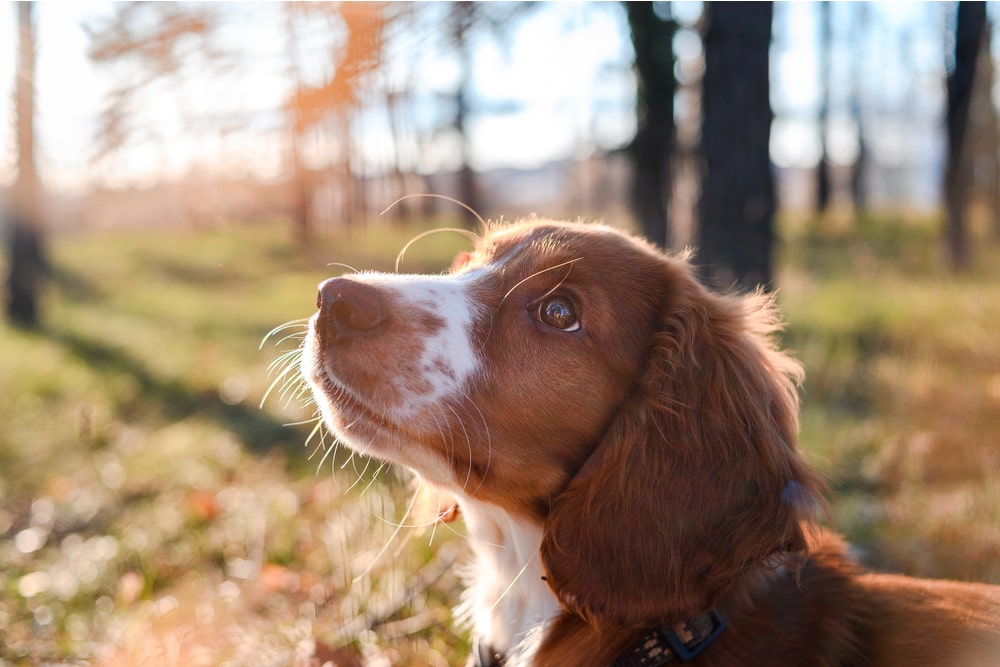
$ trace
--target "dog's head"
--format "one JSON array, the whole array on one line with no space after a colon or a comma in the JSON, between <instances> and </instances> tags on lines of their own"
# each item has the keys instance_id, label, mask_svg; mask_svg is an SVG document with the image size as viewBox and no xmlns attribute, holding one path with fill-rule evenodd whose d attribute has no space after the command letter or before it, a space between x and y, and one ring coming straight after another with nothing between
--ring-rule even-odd
<instances>
[{"instance_id":1,"label":"dog's head","mask_svg":"<svg viewBox=\"0 0 1000 667\"><path fill-rule=\"evenodd\" d=\"M732 297L711 294L696 281L687 262L604 226L532 221L492 230L445 275L426 277L360 273L323 282L305 346L303 368L329 426L341 440L361 452L406 465L445 490L499 506L512 515L545 526L541 554L550 586L568 609L583 616L639 626L668 617L703 612L735 577L784 553L805 548L796 510L811 505L819 486L796 454L798 364L776 350L770 340L777 323L766 296Z\"/></svg>"}]
</instances>

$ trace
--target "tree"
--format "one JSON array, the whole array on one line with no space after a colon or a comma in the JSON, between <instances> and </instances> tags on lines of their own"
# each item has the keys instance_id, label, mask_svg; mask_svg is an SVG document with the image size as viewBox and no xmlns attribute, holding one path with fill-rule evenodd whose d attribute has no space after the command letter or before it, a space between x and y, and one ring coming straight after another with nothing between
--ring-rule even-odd
<instances>
[{"instance_id":1,"label":"tree","mask_svg":"<svg viewBox=\"0 0 1000 667\"><path fill-rule=\"evenodd\" d=\"M947 125L948 151L945 177L946 223L944 232L945 254L952 269L958 271L967 268L970 258L966 221L966 208L972 177L972 166L967 138L973 89L978 56L986 27L986 8L984 3L963 1L958 4L955 39L954 66L947 78Z\"/></svg>"},{"instance_id":2,"label":"tree","mask_svg":"<svg viewBox=\"0 0 1000 667\"><path fill-rule=\"evenodd\" d=\"M471 149L467 125L469 115L472 78L472 52L469 38L469 34L476 20L476 6L472 1L460 0L452 5L451 18L451 34L459 60L461 71L459 84L455 94L455 106L454 127L461 140L461 165L459 173L459 200L472 210L479 211L481 207L475 175L471 166Z\"/></svg>"},{"instance_id":3,"label":"tree","mask_svg":"<svg viewBox=\"0 0 1000 667\"><path fill-rule=\"evenodd\" d=\"M7 290L6 315L11 324L27 327L37 326L39 318L38 308L39 294L47 269L41 225L40 204L41 188L35 160L34 104L35 62L36 49L33 14L34 2L15 3L18 21L18 64L15 100L18 175L13 190L13 204L10 216L10 228L8 240L9 270L6 284Z\"/></svg>"},{"instance_id":4,"label":"tree","mask_svg":"<svg viewBox=\"0 0 1000 667\"><path fill-rule=\"evenodd\" d=\"M632 187L632 206L644 235L651 241L666 248L670 241L670 227L669 210L672 188L672 174L671 163L674 145L674 98L676 85L674 71L673 38L676 27L672 19L659 16L653 2L624 2L630 27L635 56L635 69L638 81L637 111L637 132L628 148L634 171Z\"/></svg>"},{"instance_id":5,"label":"tree","mask_svg":"<svg viewBox=\"0 0 1000 667\"><path fill-rule=\"evenodd\" d=\"M481 199L475 173L471 164L471 146L468 129L469 119L477 110L472 103L473 93L473 32L482 29L500 39L515 21L533 8L536 3L524 2L507 2L489 3L460 0L452 3L447 3L449 28L447 39L458 60L460 71L458 84L454 94L455 111L451 124L461 143L461 163L458 176L458 199L470 209L477 212L481 210ZM475 217L467 217L466 223L472 225Z\"/></svg>"},{"instance_id":6,"label":"tree","mask_svg":"<svg viewBox=\"0 0 1000 667\"><path fill-rule=\"evenodd\" d=\"M964 158L976 166L972 170L972 191L969 199L980 204L982 212L988 217L992 240L1000 241L1000 127L997 116L997 108L993 101L995 68L991 48L992 37L990 27L986 26L981 37L974 81L971 95L965 143L968 152Z\"/></svg>"},{"instance_id":7,"label":"tree","mask_svg":"<svg viewBox=\"0 0 1000 667\"><path fill-rule=\"evenodd\" d=\"M122 64L129 66L128 75L117 78L118 84L111 92L99 120L100 126L97 137L99 144L98 155L103 157L125 146L141 128L141 114L138 109L143 94L156 82L179 76L195 51L199 51L209 62L220 56L209 47L209 38L217 27L218 17L212 9L204 6L174 3L128 2L114 5L114 13L103 22L82 26L90 39L88 57L97 65L112 67Z\"/></svg>"},{"instance_id":8,"label":"tree","mask_svg":"<svg viewBox=\"0 0 1000 667\"><path fill-rule=\"evenodd\" d=\"M772 117L769 96L769 49L771 37L772 5L768 3L706 3L705 64L701 150L703 169L698 231L699 261L706 279L715 286L725 288L736 286L748 290L760 285L769 288L773 279L772 258L776 201L769 157L770 128Z\"/></svg>"},{"instance_id":9,"label":"tree","mask_svg":"<svg viewBox=\"0 0 1000 667\"><path fill-rule=\"evenodd\" d=\"M832 53L832 26L830 1L824 0L818 4L820 13L819 17L821 38L819 43L820 69L819 75L820 93L819 126L820 152L816 174L815 208L817 215L822 216L828 209L831 196L831 173L827 145L827 137L829 129L830 87L830 76Z\"/></svg>"},{"instance_id":10,"label":"tree","mask_svg":"<svg viewBox=\"0 0 1000 667\"><path fill-rule=\"evenodd\" d=\"M351 160L350 134L353 112L362 105L363 92L373 85L373 75L381 66L387 26L396 16L394 7L386 3L292 3L286 6L294 88L287 104L291 118L292 177L295 203L294 216L300 242L307 246L312 236L311 209L312 187L301 150L307 132L329 127L339 135L338 173L344 200L350 202L343 214L349 221L358 210L350 210L365 201L355 183ZM332 44L330 49L331 75L316 85L303 82L297 62L296 14L315 14L343 25L346 34L344 39Z\"/></svg>"},{"instance_id":11,"label":"tree","mask_svg":"<svg viewBox=\"0 0 1000 667\"><path fill-rule=\"evenodd\" d=\"M855 124L858 150L850 172L850 188L856 217L862 216L867 209L866 168L868 158L865 131L865 119L862 111L863 103L863 88L862 83L868 63L864 56L864 40L867 33L869 9L865 3L859 3L854 7L857 24L854 30L853 55L852 59L853 81L850 91L849 112Z\"/></svg>"}]
</instances>

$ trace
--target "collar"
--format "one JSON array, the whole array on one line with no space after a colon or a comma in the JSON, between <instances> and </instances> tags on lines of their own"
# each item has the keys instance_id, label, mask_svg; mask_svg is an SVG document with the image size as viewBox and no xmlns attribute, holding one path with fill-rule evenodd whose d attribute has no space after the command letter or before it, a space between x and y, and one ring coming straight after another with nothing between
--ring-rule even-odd
<instances>
[{"instance_id":1,"label":"collar","mask_svg":"<svg viewBox=\"0 0 1000 667\"><path fill-rule=\"evenodd\" d=\"M611 667L659 667L673 661L687 662L693 659L710 645L722 632L726 626L725 619L715 609L686 620L677 622L670 625L660 625L652 628L628 649L617 658Z\"/></svg>"},{"instance_id":2,"label":"collar","mask_svg":"<svg viewBox=\"0 0 1000 667\"><path fill-rule=\"evenodd\" d=\"M726 627L726 621L715 609L686 620L677 622L670 625L659 625L652 628L615 660L610 667L659 667L673 661L688 662L708 647L722 632ZM473 655L475 667L503 667L506 661L505 656L484 645L477 642Z\"/></svg>"}]
</instances>

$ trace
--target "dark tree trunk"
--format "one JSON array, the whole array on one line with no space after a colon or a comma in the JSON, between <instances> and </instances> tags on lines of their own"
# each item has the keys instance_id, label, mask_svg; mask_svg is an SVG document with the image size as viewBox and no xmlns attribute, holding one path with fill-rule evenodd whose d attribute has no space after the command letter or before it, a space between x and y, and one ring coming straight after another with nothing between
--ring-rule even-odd
<instances>
[{"instance_id":1,"label":"dark tree trunk","mask_svg":"<svg viewBox=\"0 0 1000 667\"><path fill-rule=\"evenodd\" d=\"M986 9L984 3L961 1L957 13L954 69L947 78L947 120L948 154L945 177L946 223L944 237L946 258L953 270L962 270L968 266L970 257L965 215L971 181L972 167L966 140L973 86L980 45L986 26Z\"/></svg>"},{"instance_id":2,"label":"dark tree trunk","mask_svg":"<svg viewBox=\"0 0 1000 667\"><path fill-rule=\"evenodd\" d=\"M706 280L716 287L749 290L759 285L770 288L773 278L772 261L776 200L769 156L769 142L772 117L769 96L769 49L771 37L772 5L768 3L706 3L705 72L703 83L703 120L701 146L704 169L699 207L698 259Z\"/></svg>"},{"instance_id":3,"label":"dark tree trunk","mask_svg":"<svg viewBox=\"0 0 1000 667\"><path fill-rule=\"evenodd\" d=\"M824 214L828 208L831 196L831 179L829 159L827 151L827 141L830 89L830 68L832 41L831 8L829 0L825 0L819 4L821 38L819 47L820 51L820 92L821 98L819 114L819 133L821 152L817 166L815 208L818 215Z\"/></svg>"},{"instance_id":4,"label":"dark tree trunk","mask_svg":"<svg viewBox=\"0 0 1000 667\"><path fill-rule=\"evenodd\" d=\"M850 174L850 188L854 207L855 217L863 216L867 209L866 175L867 153L865 134L861 80L868 63L863 56L864 42L867 35L868 17L869 7L864 3L858 3L855 7L857 24L854 30L854 41L852 46L854 53L852 67L854 80L851 87L850 112L856 126L858 147L858 152Z\"/></svg>"},{"instance_id":5,"label":"dark tree trunk","mask_svg":"<svg viewBox=\"0 0 1000 667\"><path fill-rule=\"evenodd\" d=\"M40 184L35 163L34 122L35 43L33 17L34 2L20 2L15 5L18 18L19 37L18 66L15 103L16 115L18 160L18 176L13 189L13 210L9 216L8 263L6 314L12 324L27 327L36 327L39 319L39 295L47 270L40 216Z\"/></svg>"},{"instance_id":6,"label":"dark tree trunk","mask_svg":"<svg viewBox=\"0 0 1000 667\"><path fill-rule=\"evenodd\" d=\"M635 53L635 68L638 80L637 115L637 132L629 148L634 170L632 189L632 207L643 233L651 241L662 247L667 247L670 241L669 209L672 187L671 161L674 142L674 102L675 86L673 49L674 21L658 16L651 2L625 2Z\"/></svg>"},{"instance_id":7,"label":"dark tree trunk","mask_svg":"<svg viewBox=\"0 0 1000 667\"><path fill-rule=\"evenodd\" d=\"M6 312L8 321L14 325L27 328L35 328L39 322L39 293L47 271L42 237L36 220L19 212L15 212L10 218L9 236L7 240L8 248L9 271L7 279L7 297Z\"/></svg>"},{"instance_id":8,"label":"dark tree trunk","mask_svg":"<svg viewBox=\"0 0 1000 667\"><path fill-rule=\"evenodd\" d=\"M469 98L471 92L472 76L472 56L468 33L473 25L477 8L474 2L463 0L454 4L452 9L453 35L461 66L461 77L455 97L455 108L454 127L461 143L462 163L458 173L458 199L470 209L477 212L482 211L476 176L471 166L471 148L467 124L470 110ZM474 217L464 217L471 228L474 222Z\"/></svg>"}]
</instances>

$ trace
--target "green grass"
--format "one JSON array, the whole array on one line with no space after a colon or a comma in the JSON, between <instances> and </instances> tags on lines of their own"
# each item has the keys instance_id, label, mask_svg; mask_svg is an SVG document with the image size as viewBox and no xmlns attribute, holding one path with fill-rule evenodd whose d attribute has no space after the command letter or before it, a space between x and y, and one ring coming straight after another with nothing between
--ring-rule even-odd
<instances>
[{"instance_id":1,"label":"green grass","mask_svg":"<svg viewBox=\"0 0 1000 667\"><path fill-rule=\"evenodd\" d=\"M340 452L321 464L308 425L285 426L312 416L308 409L272 396L260 410L271 360L296 342L258 344L274 326L312 313L316 283L343 270L326 262L392 271L397 251L420 229L386 226L338 233L302 252L279 225L230 225L217 228L76 233L53 238L54 281L46 295L44 327L33 333L0 326L0 632L0 665L52 663L161 664L173 653L180 664L291 664L318 639L317 655L332 658L336 650L406 665L463 665L469 647L447 612L457 599L456 562L464 553L458 528L404 529L392 537L413 492L402 475ZM807 457L825 472L834 491L832 521L874 566L917 574L1000 581L1000 293L1000 249L980 244L977 267L967 276L953 277L940 266L932 220L875 219L846 231L823 231L788 223L781 251L780 302L789 324L784 340L807 366L801 440ZM468 241L450 232L422 239L408 250L402 271L439 272Z\"/></svg>"},{"instance_id":2,"label":"green grass","mask_svg":"<svg viewBox=\"0 0 1000 667\"><path fill-rule=\"evenodd\" d=\"M364 577L368 561L388 540L408 498L406 484L379 485L362 494L373 473L342 454L320 468L320 455L303 445L311 428L284 426L311 417L311 412L276 396L258 408L269 382L267 365L297 341L257 349L263 337L278 324L312 314L317 282L344 269L325 265L334 260L391 270L395 253L415 232L388 227L355 232L308 254L300 251L278 225L236 225L205 230L95 232L55 238L52 251L56 275L45 299L45 325L35 333L0 327L0 471L0 665L70 660L147 664L175 643L185 647L182 664L204 654L209 665L234 660L243 664L291 663L300 642L314 636L342 639L341 627L355 628L354 647L371 651L368 627L418 615L399 595L414 574L432 572L444 557L410 549L396 558L393 546ZM405 269L440 272L463 241L443 234L433 242L419 242L406 254ZM442 654L453 660L465 645L434 622L407 641L424 655ZM440 615L455 583L441 573L427 583Z\"/></svg>"},{"instance_id":3,"label":"green grass","mask_svg":"<svg viewBox=\"0 0 1000 667\"><path fill-rule=\"evenodd\" d=\"M802 426L802 446L829 475L835 492L834 521L872 565L928 576L1000 581L1000 540L997 521L1000 507L1000 248L985 242L977 244L977 264L967 275L951 276L942 262L934 219L864 221L860 229L825 233L800 228L789 233L784 246L781 303L789 324L786 340L807 368Z\"/></svg>"}]
</instances>

